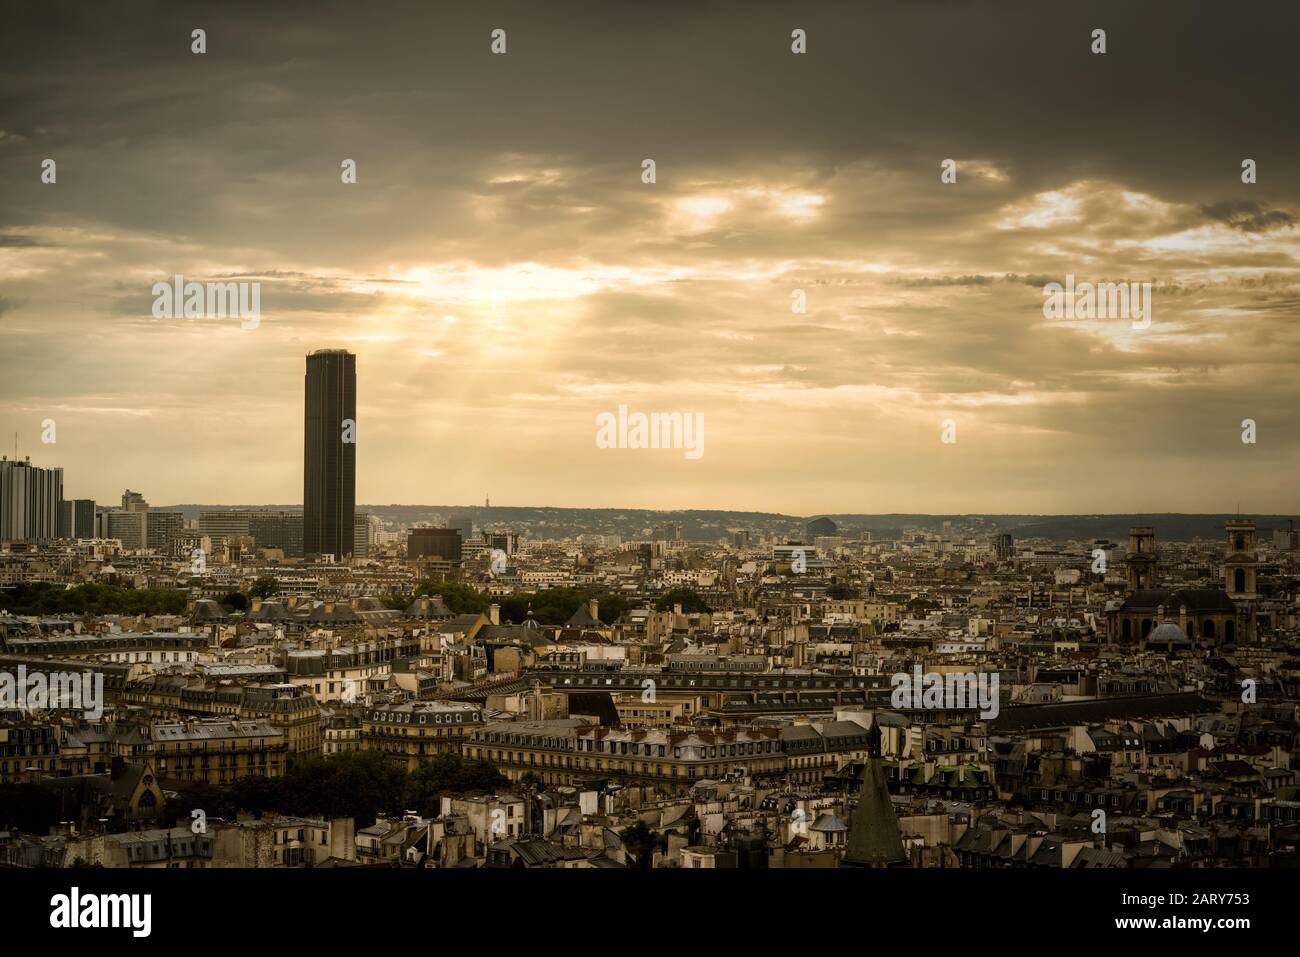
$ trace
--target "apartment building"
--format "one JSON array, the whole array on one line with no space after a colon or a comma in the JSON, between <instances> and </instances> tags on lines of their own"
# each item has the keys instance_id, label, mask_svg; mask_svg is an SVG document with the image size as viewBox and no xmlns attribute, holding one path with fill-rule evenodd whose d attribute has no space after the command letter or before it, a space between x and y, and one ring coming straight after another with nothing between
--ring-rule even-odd
<instances>
[{"instance_id":1,"label":"apartment building","mask_svg":"<svg viewBox=\"0 0 1300 957\"><path fill-rule=\"evenodd\" d=\"M437 753L460 753L463 744L474 730L482 726L482 712L480 708L467 704L434 702L416 702L367 710L361 720L360 749L383 751L395 760L404 762L409 770L414 770L420 762Z\"/></svg>"},{"instance_id":2,"label":"apartment building","mask_svg":"<svg viewBox=\"0 0 1300 957\"><path fill-rule=\"evenodd\" d=\"M531 774L548 784L572 785L583 779L608 776L629 784L651 786L671 792L685 790L698 780L720 778L736 772L755 777L779 778L785 774L786 764L777 729L739 728L713 732L660 729L612 729L595 726L582 719L572 718L551 721L491 723L472 733L463 750L467 757L492 761L512 781Z\"/></svg>"},{"instance_id":3,"label":"apartment building","mask_svg":"<svg viewBox=\"0 0 1300 957\"><path fill-rule=\"evenodd\" d=\"M279 777L283 775L289 751L288 741L282 731L266 722L233 720L207 720L155 724L151 729L154 761L159 777L166 781L202 782L212 785L224 785L249 777Z\"/></svg>"}]
</instances>

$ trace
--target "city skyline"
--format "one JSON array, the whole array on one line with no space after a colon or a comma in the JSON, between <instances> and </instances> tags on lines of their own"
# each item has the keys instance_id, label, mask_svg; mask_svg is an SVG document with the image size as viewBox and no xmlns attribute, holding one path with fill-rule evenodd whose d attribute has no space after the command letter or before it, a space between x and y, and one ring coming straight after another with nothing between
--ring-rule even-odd
<instances>
[{"instance_id":1,"label":"city skyline","mask_svg":"<svg viewBox=\"0 0 1300 957\"><path fill-rule=\"evenodd\" d=\"M154 502L293 502L299 494L297 364L315 349L348 348L363 367L356 453L359 502L478 501L486 487L501 501L563 506L756 509L789 513L932 512L1296 511L1300 447L1297 310L1297 131L1277 119L1297 93L1285 10L1260 11L1247 22L1220 8L1177 20L1159 4L993 18L978 6L780 9L711 5L649 17L630 51L626 23L582 9L421 10L353 32L350 7L325 7L309 28L283 10L154 10L147 26L89 9L74 31L40 5L21 8L1 44L14 94L0 105L0 341L0 435L19 433L21 455L66 469L69 495L108 500L122 488L147 485ZM708 431L704 454L597 446L597 419L621 408L698 415ZM157 318L150 290L175 278L259 284L257 320ZM1145 328L1126 321L1047 318L1044 290L1077 282L1150 283ZM508 28L508 54L492 55L489 32ZM791 55L791 28L807 30L807 54ZM1088 34L1107 28L1108 52L1094 56ZM205 27L208 52L194 57L188 36ZM45 419L58 423L57 445L39 445ZM58 160L58 182L41 182L44 159ZM1222 64L1212 72L1176 68L1194 60ZM657 161L657 181L642 182L644 158ZM1258 164L1257 182L1243 183L1244 159Z\"/></svg>"},{"instance_id":2,"label":"city skyline","mask_svg":"<svg viewBox=\"0 0 1300 957\"><path fill-rule=\"evenodd\" d=\"M1233 935L1288 924L1285 874L1300 872L1300 253L1299 6L1198 0L839 0L625 4L588 0L267 4L0 0L0 859L16 932L104 931L83 940L189 942L206 914L196 889L297 940L374 940L373 916L314 915L323 880L416 915L422 938L451 940L467 919L427 900L543 870L606 888L566 931L621 946L633 909L680 873L675 939L705 941L728 904L762 940L766 914L744 920L758 886L796 869L815 916L885 931L940 905L981 914L977 935L1040 940L1159 929ZM546 901L509 922L534 947L553 919ZM721 871L693 898L688 871Z\"/></svg>"}]
</instances>

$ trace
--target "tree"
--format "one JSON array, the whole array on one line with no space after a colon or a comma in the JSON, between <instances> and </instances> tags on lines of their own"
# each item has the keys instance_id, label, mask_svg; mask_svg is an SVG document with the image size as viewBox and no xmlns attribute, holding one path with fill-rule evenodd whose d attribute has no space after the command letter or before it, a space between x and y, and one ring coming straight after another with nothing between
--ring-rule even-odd
<instances>
[{"instance_id":1,"label":"tree","mask_svg":"<svg viewBox=\"0 0 1300 957\"><path fill-rule=\"evenodd\" d=\"M391 594L380 597L385 607L392 610L404 611L410 605L414 598L412 594Z\"/></svg>"},{"instance_id":2,"label":"tree","mask_svg":"<svg viewBox=\"0 0 1300 957\"><path fill-rule=\"evenodd\" d=\"M174 786L176 790L176 797L168 800L161 812L160 825L165 827L190 826L193 820L192 810L202 810L208 818L233 819L237 811L230 799L230 791L205 782L177 782Z\"/></svg>"},{"instance_id":3,"label":"tree","mask_svg":"<svg viewBox=\"0 0 1300 957\"><path fill-rule=\"evenodd\" d=\"M693 589L682 587L673 589L661 596L656 604L656 609L660 611L668 611L673 609L676 604L680 604L684 613L709 613L713 611Z\"/></svg>"},{"instance_id":4,"label":"tree","mask_svg":"<svg viewBox=\"0 0 1300 957\"><path fill-rule=\"evenodd\" d=\"M622 617L629 608L637 607L637 603L622 594L611 592L607 592L598 596L599 606L599 617L603 622L612 624Z\"/></svg>"},{"instance_id":5,"label":"tree","mask_svg":"<svg viewBox=\"0 0 1300 957\"><path fill-rule=\"evenodd\" d=\"M228 805L232 810L232 817L239 812L250 813L260 819L265 812L278 810L283 798L278 780L259 776L240 779L228 788L226 795Z\"/></svg>"},{"instance_id":6,"label":"tree","mask_svg":"<svg viewBox=\"0 0 1300 957\"><path fill-rule=\"evenodd\" d=\"M250 588L248 593L251 597L265 600L271 596L277 594L280 590L278 583L272 576L259 576Z\"/></svg>"},{"instance_id":7,"label":"tree","mask_svg":"<svg viewBox=\"0 0 1300 957\"><path fill-rule=\"evenodd\" d=\"M479 614L487 611L491 603L490 598L469 585L459 582L443 581L437 582L429 581L422 584L416 591L416 596L439 596L454 615Z\"/></svg>"},{"instance_id":8,"label":"tree","mask_svg":"<svg viewBox=\"0 0 1300 957\"><path fill-rule=\"evenodd\" d=\"M563 624L573 615L585 600L584 594L568 587L557 587L530 594L522 593L505 597L501 603L502 619L520 623L526 620L530 610L534 620L541 624Z\"/></svg>"},{"instance_id":9,"label":"tree","mask_svg":"<svg viewBox=\"0 0 1300 957\"><path fill-rule=\"evenodd\" d=\"M653 853L660 843L658 835L642 821L638 821L621 832L620 836L626 849L632 854L637 867L650 869L653 865Z\"/></svg>"},{"instance_id":10,"label":"tree","mask_svg":"<svg viewBox=\"0 0 1300 957\"><path fill-rule=\"evenodd\" d=\"M618 593L581 591L566 587L557 587L533 593L517 593L500 599L501 620L518 624L526 620L530 611L534 620L541 624L565 624L579 608L592 599L598 600L600 621L610 624L622 616L634 603L628 598Z\"/></svg>"},{"instance_id":11,"label":"tree","mask_svg":"<svg viewBox=\"0 0 1300 957\"><path fill-rule=\"evenodd\" d=\"M83 584L69 590L45 581L14 585L0 592L0 608L19 615L90 614L151 615L184 613L188 597L186 591L173 589L138 589L98 584Z\"/></svg>"},{"instance_id":12,"label":"tree","mask_svg":"<svg viewBox=\"0 0 1300 957\"><path fill-rule=\"evenodd\" d=\"M247 612L249 606L249 598L241 592L237 591L233 591L226 594L221 600L221 605L229 611Z\"/></svg>"},{"instance_id":13,"label":"tree","mask_svg":"<svg viewBox=\"0 0 1300 957\"><path fill-rule=\"evenodd\" d=\"M401 811L407 776L405 769L382 752L365 750L342 753L329 758L315 757L291 766L280 782L280 811L287 814L353 818L358 828L369 826L380 812L397 813Z\"/></svg>"},{"instance_id":14,"label":"tree","mask_svg":"<svg viewBox=\"0 0 1300 957\"><path fill-rule=\"evenodd\" d=\"M51 791L37 783L0 784L0 828L17 830L33 834L46 835L50 827L60 820L60 802Z\"/></svg>"},{"instance_id":15,"label":"tree","mask_svg":"<svg viewBox=\"0 0 1300 957\"><path fill-rule=\"evenodd\" d=\"M422 762L411 775L407 790L407 806L417 809L423 814L430 815L439 813L441 796L491 792L510 786L510 782L491 763L481 760L471 760L454 753L442 753Z\"/></svg>"}]
</instances>

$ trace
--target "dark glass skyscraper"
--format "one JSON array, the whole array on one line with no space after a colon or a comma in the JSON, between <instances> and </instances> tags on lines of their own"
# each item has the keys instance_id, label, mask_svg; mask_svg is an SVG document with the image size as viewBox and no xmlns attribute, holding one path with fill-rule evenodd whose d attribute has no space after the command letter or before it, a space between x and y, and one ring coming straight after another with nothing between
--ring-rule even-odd
<instances>
[{"instance_id":1,"label":"dark glass skyscraper","mask_svg":"<svg viewBox=\"0 0 1300 957\"><path fill-rule=\"evenodd\" d=\"M343 350L318 350L307 357L305 384L305 429L303 551L307 554L332 554L339 560L352 556L354 547L355 481L356 356Z\"/></svg>"}]
</instances>

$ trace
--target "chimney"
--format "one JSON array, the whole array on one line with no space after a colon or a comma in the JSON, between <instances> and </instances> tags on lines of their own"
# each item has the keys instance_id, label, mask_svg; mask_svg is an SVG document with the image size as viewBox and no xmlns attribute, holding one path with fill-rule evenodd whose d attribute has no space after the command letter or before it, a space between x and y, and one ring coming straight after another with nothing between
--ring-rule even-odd
<instances>
[{"instance_id":1,"label":"chimney","mask_svg":"<svg viewBox=\"0 0 1300 957\"><path fill-rule=\"evenodd\" d=\"M681 603L674 603L673 609L675 616L680 616L682 613L682 607Z\"/></svg>"},{"instance_id":2,"label":"chimney","mask_svg":"<svg viewBox=\"0 0 1300 957\"><path fill-rule=\"evenodd\" d=\"M489 620L492 625L500 625L500 605L495 603L490 606L489 615Z\"/></svg>"},{"instance_id":3,"label":"chimney","mask_svg":"<svg viewBox=\"0 0 1300 957\"><path fill-rule=\"evenodd\" d=\"M591 618L598 620L599 618L599 603L597 599L593 598L588 601L588 612Z\"/></svg>"},{"instance_id":4,"label":"chimney","mask_svg":"<svg viewBox=\"0 0 1300 957\"><path fill-rule=\"evenodd\" d=\"M258 598L253 598L251 605L251 612L256 613L260 611L262 607L262 599Z\"/></svg>"}]
</instances>

